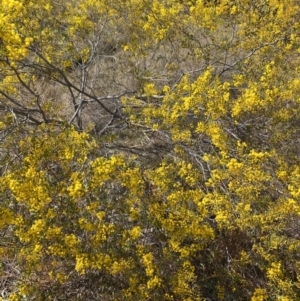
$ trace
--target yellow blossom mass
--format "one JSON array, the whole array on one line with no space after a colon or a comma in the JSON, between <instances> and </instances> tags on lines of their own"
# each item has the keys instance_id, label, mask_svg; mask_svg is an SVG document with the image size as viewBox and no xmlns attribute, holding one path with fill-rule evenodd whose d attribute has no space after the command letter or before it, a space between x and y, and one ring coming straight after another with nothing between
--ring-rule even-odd
<instances>
[{"instance_id":1,"label":"yellow blossom mass","mask_svg":"<svg viewBox=\"0 0 300 301\"><path fill-rule=\"evenodd\" d=\"M0 286L1 300L18 301L32 300L177 301L300 301L300 78L300 2L288 0L127 0L68 0L64 1L0 0Z\"/></svg>"}]
</instances>

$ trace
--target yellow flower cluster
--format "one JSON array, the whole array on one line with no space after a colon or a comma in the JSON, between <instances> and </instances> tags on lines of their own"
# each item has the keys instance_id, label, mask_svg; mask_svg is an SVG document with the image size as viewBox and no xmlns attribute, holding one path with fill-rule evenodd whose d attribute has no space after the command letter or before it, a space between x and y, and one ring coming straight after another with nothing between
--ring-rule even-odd
<instances>
[{"instance_id":1,"label":"yellow flower cluster","mask_svg":"<svg viewBox=\"0 0 300 301\"><path fill-rule=\"evenodd\" d=\"M255 290L251 299L251 301L263 301L267 299L267 293L265 289L258 288L256 289Z\"/></svg>"},{"instance_id":2,"label":"yellow flower cluster","mask_svg":"<svg viewBox=\"0 0 300 301\"><path fill-rule=\"evenodd\" d=\"M0 208L0 229L6 225L10 224L12 222L14 215L13 217L13 213L10 209L6 208Z\"/></svg>"}]
</instances>

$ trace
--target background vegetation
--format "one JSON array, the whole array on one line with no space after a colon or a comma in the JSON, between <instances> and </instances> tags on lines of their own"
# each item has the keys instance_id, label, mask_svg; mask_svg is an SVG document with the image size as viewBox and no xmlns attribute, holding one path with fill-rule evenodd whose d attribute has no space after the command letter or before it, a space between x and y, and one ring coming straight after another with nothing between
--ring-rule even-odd
<instances>
[{"instance_id":1,"label":"background vegetation","mask_svg":"<svg viewBox=\"0 0 300 301\"><path fill-rule=\"evenodd\" d=\"M60 1L0 0L0 133L1 139L0 174L0 289L2 300L100 300L271 301L298 301L300 297L300 80L299 74L300 30L299 1L283 0L221 0L217 1L187 0L72 0Z\"/></svg>"}]
</instances>

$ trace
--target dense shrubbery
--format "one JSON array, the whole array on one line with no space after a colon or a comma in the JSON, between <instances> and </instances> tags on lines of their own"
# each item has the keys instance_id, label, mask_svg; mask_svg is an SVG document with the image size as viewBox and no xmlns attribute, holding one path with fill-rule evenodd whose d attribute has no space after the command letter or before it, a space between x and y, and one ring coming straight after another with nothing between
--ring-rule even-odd
<instances>
[{"instance_id":1,"label":"dense shrubbery","mask_svg":"<svg viewBox=\"0 0 300 301\"><path fill-rule=\"evenodd\" d=\"M297 301L300 297L300 177L299 142L300 138L299 17L299 1L276 0L164 1L146 0L116 1L70 0L59 3L55 1L15 1L2 0L0 8L0 43L1 175L0 182L1 286L2 300L206 300Z\"/></svg>"}]
</instances>

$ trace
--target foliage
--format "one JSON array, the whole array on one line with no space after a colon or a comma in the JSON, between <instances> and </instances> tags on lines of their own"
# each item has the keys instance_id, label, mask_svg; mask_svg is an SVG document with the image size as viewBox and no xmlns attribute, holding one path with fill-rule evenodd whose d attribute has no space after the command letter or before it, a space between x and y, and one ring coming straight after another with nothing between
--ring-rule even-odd
<instances>
[{"instance_id":1,"label":"foliage","mask_svg":"<svg viewBox=\"0 0 300 301\"><path fill-rule=\"evenodd\" d=\"M299 1L278 0L162 1L153 0L107 1L68 0L61 3L53 1L0 0L0 74L1 144L0 211L2 300L204 300L295 301L300 299L300 198L299 126L300 122L299 37Z\"/></svg>"}]
</instances>

